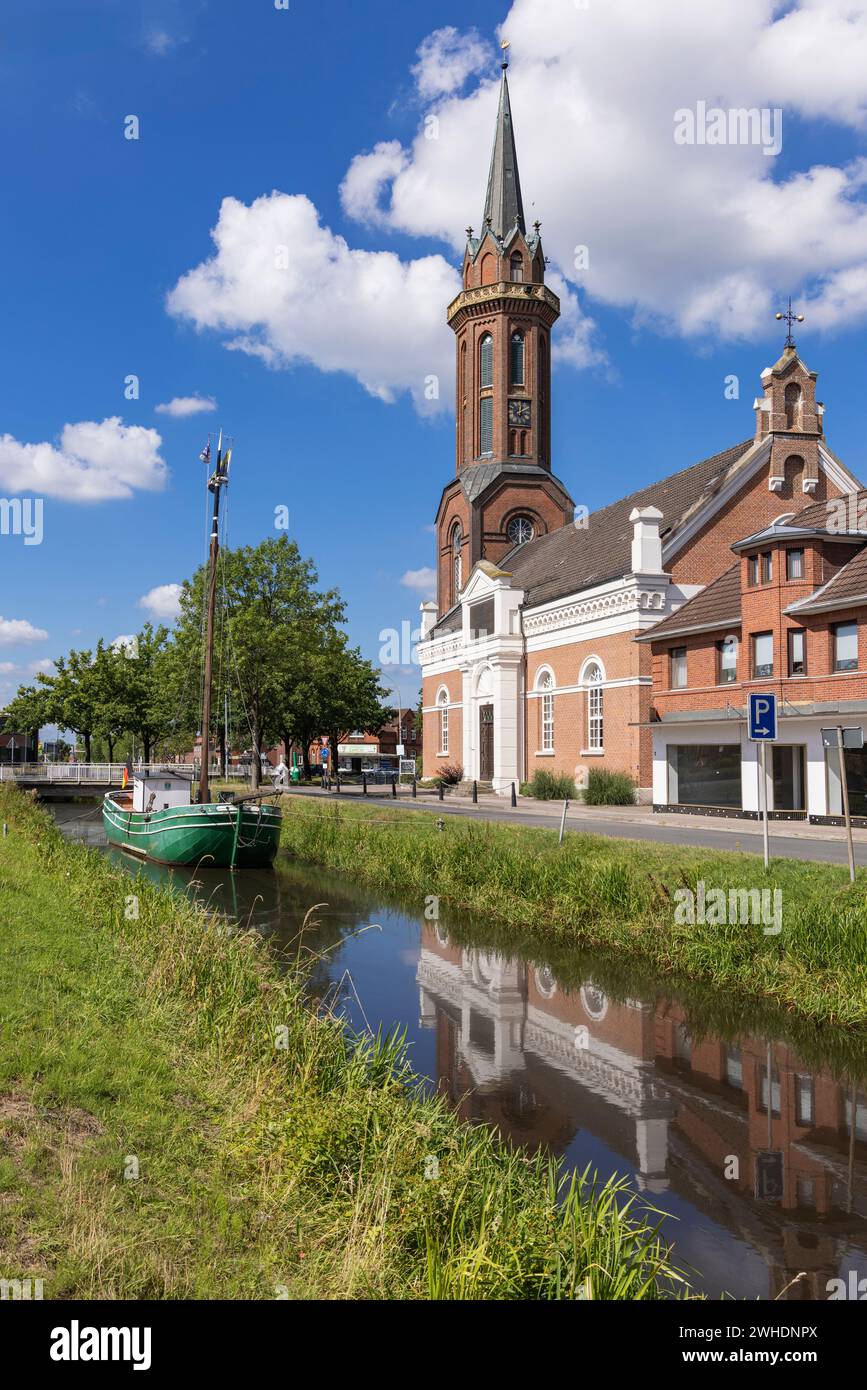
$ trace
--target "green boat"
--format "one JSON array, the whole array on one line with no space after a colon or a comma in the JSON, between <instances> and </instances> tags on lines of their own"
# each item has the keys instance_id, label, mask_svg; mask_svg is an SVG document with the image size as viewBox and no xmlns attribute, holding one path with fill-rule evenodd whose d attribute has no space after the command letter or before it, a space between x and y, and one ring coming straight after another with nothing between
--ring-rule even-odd
<instances>
[{"instance_id":1,"label":"green boat","mask_svg":"<svg viewBox=\"0 0 867 1390\"><path fill-rule=\"evenodd\" d=\"M108 792L103 800L103 822L108 841L125 851L156 862L169 865L198 865L239 869L268 867L273 864L279 844L282 815L279 807L250 800L224 803L192 804L189 799L190 782L171 773L158 771L153 774L134 774L132 790ZM162 789L156 793L161 799L174 793L168 789L176 781L185 783L186 800L145 809L153 797L154 784Z\"/></svg>"},{"instance_id":2,"label":"green boat","mask_svg":"<svg viewBox=\"0 0 867 1390\"><path fill-rule=\"evenodd\" d=\"M171 768L141 768L132 772L132 787L124 787L106 794L103 803L103 822L109 842L128 852L161 864L255 869L272 866L278 848L283 814L276 805L263 804L262 793L254 792L216 803L211 802L209 778L212 684L220 499L222 488L227 485L232 448L223 449L223 436L220 430L214 471L207 483L213 499L212 525L209 549L208 603L205 639L202 714L202 752L197 801L192 799L192 777ZM210 464L211 444L210 436L200 459Z\"/></svg>"}]
</instances>

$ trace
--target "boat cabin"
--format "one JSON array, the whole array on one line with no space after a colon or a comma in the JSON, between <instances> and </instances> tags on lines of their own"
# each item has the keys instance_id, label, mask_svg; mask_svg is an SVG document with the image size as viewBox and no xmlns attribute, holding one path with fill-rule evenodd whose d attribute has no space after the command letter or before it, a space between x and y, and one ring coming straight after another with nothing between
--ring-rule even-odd
<instances>
[{"instance_id":1,"label":"boat cabin","mask_svg":"<svg viewBox=\"0 0 867 1390\"><path fill-rule=\"evenodd\" d=\"M186 806L190 804L191 779L185 775L170 771L157 770L152 772L135 772L133 780L133 795L132 808L134 812L143 813L178 806Z\"/></svg>"}]
</instances>

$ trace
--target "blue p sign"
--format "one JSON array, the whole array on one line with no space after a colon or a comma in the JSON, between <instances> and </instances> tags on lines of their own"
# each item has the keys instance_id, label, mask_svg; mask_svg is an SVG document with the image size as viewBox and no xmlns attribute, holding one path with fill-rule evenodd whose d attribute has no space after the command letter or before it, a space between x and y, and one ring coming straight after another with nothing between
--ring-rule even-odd
<instances>
[{"instance_id":1,"label":"blue p sign","mask_svg":"<svg viewBox=\"0 0 867 1390\"><path fill-rule=\"evenodd\" d=\"M777 737L777 700L774 694L750 693L749 698L748 714L749 738L753 741L774 741Z\"/></svg>"}]
</instances>

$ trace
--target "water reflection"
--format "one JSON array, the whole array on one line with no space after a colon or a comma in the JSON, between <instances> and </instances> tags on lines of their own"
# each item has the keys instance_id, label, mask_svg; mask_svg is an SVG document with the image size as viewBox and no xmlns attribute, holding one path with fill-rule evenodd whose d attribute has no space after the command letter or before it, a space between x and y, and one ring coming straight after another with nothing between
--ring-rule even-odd
<instances>
[{"instance_id":1,"label":"water reflection","mask_svg":"<svg viewBox=\"0 0 867 1390\"><path fill-rule=\"evenodd\" d=\"M589 1163L603 1176L625 1173L670 1219L664 1227L680 1261L701 1273L695 1282L712 1296L775 1298L787 1287L786 1299L827 1298L829 1279L867 1276L867 1091L864 1066L847 1060L834 1034L794 1040L791 1021L777 1015L758 1028L753 1017L716 999L668 997L651 978L618 979L616 962L584 963L574 951L547 962L536 945L496 950L490 927L459 917L427 922L423 906L367 891L326 872L290 864L272 873L229 874L200 867L196 873L145 866L143 872L221 906L237 921L254 925L283 950L296 951L300 927L311 905L324 904L304 943L320 954L315 991L337 991L354 1026L404 1027L415 1067L467 1119L492 1123L515 1142L533 1148L544 1145L581 1170ZM101 830L76 820L66 832L99 845ZM135 874L141 867L112 850L112 858Z\"/></svg>"}]
</instances>

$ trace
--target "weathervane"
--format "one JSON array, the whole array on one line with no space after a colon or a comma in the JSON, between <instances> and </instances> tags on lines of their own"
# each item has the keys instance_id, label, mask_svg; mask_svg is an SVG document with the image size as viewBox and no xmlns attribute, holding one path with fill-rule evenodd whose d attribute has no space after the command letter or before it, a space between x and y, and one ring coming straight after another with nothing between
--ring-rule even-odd
<instances>
[{"instance_id":1,"label":"weathervane","mask_svg":"<svg viewBox=\"0 0 867 1390\"><path fill-rule=\"evenodd\" d=\"M792 327L795 322L802 323L805 317L803 314L795 314L792 309L792 301L790 296L788 302L788 308L785 313L777 312L775 316L777 321L785 320L788 325L788 335L785 344L785 348L793 348L796 346L792 335Z\"/></svg>"},{"instance_id":2,"label":"weathervane","mask_svg":"<svg viewBox=\"0 0 867 1390\"><path fill-rule=\"evenodd\" d=\"M501 43L501 48L503 56L501 65L504 71L509 67L509 56L510 42L505 38Z\"/></svg>"}]
</instances>

